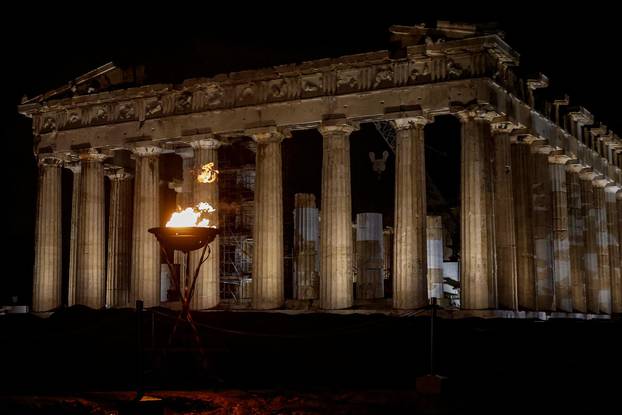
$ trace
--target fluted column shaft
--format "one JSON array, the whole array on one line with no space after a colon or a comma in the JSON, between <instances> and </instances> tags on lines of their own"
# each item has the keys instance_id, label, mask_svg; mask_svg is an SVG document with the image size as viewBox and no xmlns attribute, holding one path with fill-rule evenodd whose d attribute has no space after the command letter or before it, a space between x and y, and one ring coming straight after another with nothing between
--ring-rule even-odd
<instances>
[{"instance_id":1,"label":"fluted column shaft","mask_svg":"<svg viewBox=\"0 0 622 415\"><path fill-rule=\"evenodd\" d=\"M148 233L148 228L160 226L159 205L159 158L160 148L153 146L135 147L134 154L136 163L134 185L134 205L132 259L130 298L132 304L137 300L143 300L145 307L152 307L160 304L160 250L157 240L152 234Z\"/></svg>"},{"instance_id":2,"label":"fluted column shaft","mask_svg":"<svg viewBox=\"0 0 622 415\"><path fill-rule=\"evenodd\" d=\"M429 298L443 298L444 291L443 286L443 237L442 216L427 216L427 227L426 231L427 237L427 256L428 280Z\"/></svg>"},{"instance_id":3,"label":"fluted column shaft","mask_svg":"<svg viewBox=\"0 0 622 415\"><path fill-rule=\"evenodd\" d=\"M207 309L216 307L220 301L220 242L218 237L208 246L211 251L210 255L201 268L197 279L192 301L192 309ZM211 183L201 183L195 177L191 177L192 189L192 204L196 205L200 202L207 202L217 210L207 216L211 226L218 227L219 223L218 217L219 197L218 180ZM214 162L213 168L218 169L218 152L221 142L210 137L191 142L194 152L194 172L201 172L202 166ZM201 252L197 250L190 254L190 270L194 271L200 259ZM184 185L187 179L184 175Z\"/></svg>"},{"instance_id":4,"label":"fluted column shaft","mask_svg":"<svg viewBox=\"0 0 622 415\"><path fill-rule=\"evenodd\" d=\"M599 290L599 311L602 313L611 313L611 278L609 258L609 246L607 216L607 205L606 200L605 187L609 182L605 179L598 179L593 182L594 188L594 202L596 235L596 242L597 258L600 289Z\"/></svg>"},{"instance_id":5,"label":"fluted column shaft","mask_svg":"<svg viewBox=\"0 0 622 415\"><path fill-rule=\"evenodd\" d=\"M568 219L571 281L572 289L572 301L574 311L583 313L587 312L585 277L586 279L584 254L585 248L584 236L585 230L585 222L582 212L582 203L581 186L579 176L580 172L586 168L579 164L567 165L566 174L566 179L568 203Z\"/></svg>"},{"instance_id":6,"label":"fluted column shaft","mask_svg":"<svg viewBox=\"0 0 622 415\"><path fill-rule=\"evenodd\" d=\"M353 259L351 197L350 148L349 137L353 130L353 126L343 125L323 126L319 130L323 137L323 152L320 227L320 307L324 309L344 309L352 306L353 288Z\"/></svg>"},{"instance_id":7,"label":"fluted column shaft","mask_svg":"<svg viewBox=\"0 0 622 415\"><path fill-rule=\"evenodd\" d=\"M71 170L73 175L72 186L72 195L70 237L69 273L68 280L68 307L76 304L75 290L77 278L77 257L78 245L79 213L81 178L81 167L79 162L66 166Z\"/></svg>"},{"instance_id":8,"label":"fluted column shaft","mask_svg":"<svg viewBox=\"0 0 622 415\"><path fill-rule=\"evenodd\" d=\"M538 311L555 311L554 281L553 276L553 227L552 204L552 183L547 159L554 148L544 145L532 145L532 167L533 171L532 180L533 237L534 241L535 267L536 277L536 306Z\"/></svg>"},{"instance_id":9,"label":"fluted column shaft","mask_svg":"<svg viewBox=\"0 0 622 415\"><path fill-rule=\"evenodd\" d=\"M517 280L518 302L520 309L536 310L534 253L533 232L533 212L531 206L532 202L531 175L530 161L531 157L530 144L526 142L520 141L512 145L512 179L515 210L515 222L517 262Z\"/></svg>"},{"instance_id":10,"label":"fluted column shaft","mask_svg":"<svg viewBox=\"0 0 622 415\"><path fill-rule=\"evenodd\" d=\"M424 133L424 127L429 120L423 117L396 119L393 123L396 133L395 212L393 291L393 307L399 309L410 309L422 307L428 304L428 285L426 219L427 214Z\"/></svg>"},{"instance_id":11,"label":"fluted column shaft","mask_svg":"<svg viewBox=\"0 0 622 415\"><path fill-rule=\"evenodd\" d=\"M622 313L622 281L620 257L620 252L618 222L618 210L616 198L621 188L616 185L610 185L605 188L607 209L607 221L608 233L611 287L611 313Z\"/></svg>"},{"instance_id":12,"label":"fluted column shaft","mask_svg":"<svg viewBox=\"0 0 622 415\"><path fill-rule=\"evenodd\" d=\"M294 223L294 277L293 286L294 298L303 300L314 299L318 298L319 286L318 271L316 266L319 248L319 218L314 195L312 194L296 193L295 198Z\"/></svg>"},{"instance_id":13,"label":"fluted column shaft","mask_svg":"<svg viewBox=\"0 0 622 415\"><path fill-rule=\"evenodd\" d=\"M106 303L108 307L129 307L129 296L131 280L132 227L133 195L133 176L122 169L118 169L108 175L110 182L110 197L109 220L106 285Z\"/></svg>"},{"instance_id":14,"label":"fluted column shaft","mask_svg":"<svg viewBox=\"0 0 622 415\"><path fill-rule=\"evenodd\" d=\"M498 298L498 306L507 309L517 309L518 305L516 243L514 197L512 174L512 163L510 134L502 130L498 130L493 123L494 165L493 169L494 181L494 203L496 259L497 292Z\"/></svg>"},{"instance_id":15,"label":"fluted column shaft","mask_svg":"<svg viewBox=\"0 0 622 415\"><path fill-rule=\"evenodd\" d=\"M46 158L39 156L39 170L37 208L37 215L35 231L35 256L34 261L33 284L32 311L37 312L43 312L53 310L61 305L61 276L62 254L61 205L61 160L52 157Z\"/></svg>"},{"instance_id":16,"label":"fluted column shaft","mask_svg":"<svg viewBox=\"0 0 622 415\"><path fill-rule=\"evenodd\" d=\"M284 303L283 260L283 214L282 191L282 166L281 143L284 136L275 129L251 132L251 136L257 142L256 165L254 237L253 276L253 291L252 306L257 309L274 309L280 307Z\"/></svg>"},{"instance_id":17,"label":"fluted column shaft","mask_svg":"<svg viewBox=\"0 0 622 415\"><path fill-rule=\"evenodd\" d=\"M105 216L104 169L102 162L106 156L92 151L81 153L81 177L80 200L78 211L80 216L78 234L76 294L76 303L97 309L104 307L106 295L105 252Z\"/></svg>"},{"instance_id":18,"label":"fluted column shaft","mask_svg":"<svg viewBox=\"0 0 622 415\"><path fill-rule=\"evenodd\" d=\"M622 242L621 244L622 236L622 189L616 193L616 209L617 217L618 239L618 263L620 266L621 270L620 274L622 274ZM622 313L622 275L617 275L616 280L612 281L612 291L613 297L612 312L617 313Z\"/></svg>"},{"instance_id":19,"label":"fluted column shaft","mask_svg":"<svg viewBox=\"0 0 622 415\"><path fill-rule=\"evenodd\" d=\"M462 123L461 158L461 274L461 304L464 309L483 309L495 307L494 242L494 218L493 214L491 156L491 129L488 121L465 114L460 117Z\"/></svg>"},{"instance_id":20,"label":"fluted column shaft","mask_svg":"<svg viewBox=\"0 0 622 415\"><path fill-rule=\"evenodd\" d=\"M596 243L597 239L596 214L594 206L594 190L592 185L592 181L597 175L592 172L587 171L580 174L582 213L585 225L584 230L584 266L586 277L585 281L586 285L586 295L587 311L591 313L599 313L599 308L600 282L599 278L598 261L598 256Z\"/></svg>"},{"instance_id":21,"label":"fluted column shaft","mask_svg":"<svg viewBox=\"0 0 622 415\"><path fill-rule=\"evenodd\" d=\"M562 155L549 156L549 169L551 177L552 189L553 242L553 275L555 290L555 302L556 310L560 311L569 312L573 312L572 297L571 267L570 252L569 215L566 176L566 169L565 165L570 159L569 157Z\"/></svg>"}]
</instances>

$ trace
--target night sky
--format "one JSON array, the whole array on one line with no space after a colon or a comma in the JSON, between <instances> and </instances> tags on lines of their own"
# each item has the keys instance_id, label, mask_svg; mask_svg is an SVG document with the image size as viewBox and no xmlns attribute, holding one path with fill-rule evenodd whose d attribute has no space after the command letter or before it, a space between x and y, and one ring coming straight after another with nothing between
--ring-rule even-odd
<instances>
[{"instance_id":1,"label":"night sky","mask_svg":"<svg viewBox=\"0 0 622 415\"><path fill-rule=\"evenodd\" d=\"M580 6L562 5L543 9L539 3L502 1L470 10L471 2L462 2L456 7L444 1L435 7L422 5L430 2L379 2L363 5L362 1L339 7L313 2L293 2L277 7L249 8L239 3L227 10L213 5L161 6L149 5L147 11L130 10L119 5L97 3L99 8L79 13L74 10L86 9L87 5L61 6L54 4L54 10L45 10L33 5L25 5L3 12L4 21L0 25L3 79L0 136L4 144L4 209L8 232L4 239L3 273L0 279L0 304L7 302L13 294L28 299L32 275L34 214L36 191L36 174L29 120L17 115L16 107L24 95L31 97L67 83L71 79L110 61L123 65L145 63L148 82L181 82L184 78L195 77L387 48L390 24L410 25L439 19L472 22L497 21L506 33L506 41L521 54L521 65L527 73L545 72L555 88L569 94L572 104L583 105L618 134L622 134L622 106L619 99L622 88L619 66L621 36L617 11L593 1ZM387 170L379 180L371 170L367 153L374 150L378 158L386 146L370 126L364 126L353 143L353 211L392 212L392 156ZM285 192L319 192L321 160L313 160L308 164L285 165ZM440 182L455 183L453 179L444 179L442 166L452 160L450 143L427 142L428 150L435 156L433 169ZM308 148L312 152L321 147L320 137L310 132L301 135L306 141L297 148L286 142L283 153L292 157ZM443 136L443 125L435 125L436 135ZM447 192L449 199L456 193Z\"/></svg>"}]
</instances>

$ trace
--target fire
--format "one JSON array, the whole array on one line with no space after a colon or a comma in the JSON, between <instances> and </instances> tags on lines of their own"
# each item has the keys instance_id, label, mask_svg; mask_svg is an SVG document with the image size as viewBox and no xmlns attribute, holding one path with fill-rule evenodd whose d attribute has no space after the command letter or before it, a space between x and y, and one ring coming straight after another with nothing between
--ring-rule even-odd
<instances>
[{"instance_id":1,"label":"fire","mask_svg":"<svg viewBox=\"0 0 622 415\"><path fill-rule=\"evenodd\" d=\"M166 227L216 227L214 226L210 226L210 222L206 215L215 211L216 209L206 202L200 202L194 207L189 207L182 210L181 208L176 212L173 213L170 219L166 224Z\"/></svg>"},{"instance_id":2,"label":"fire","mask_svg":"<svg viewBox=\"0 0 622 415\"><path fill-rule=\"evenodd\" d=\"M197 177L198 182L203 183L212 183L217 180L217 175L218 177L219 171L213 168L215 163L211 162L202 166L202 172Z\"/></svg>"}]
</instances>

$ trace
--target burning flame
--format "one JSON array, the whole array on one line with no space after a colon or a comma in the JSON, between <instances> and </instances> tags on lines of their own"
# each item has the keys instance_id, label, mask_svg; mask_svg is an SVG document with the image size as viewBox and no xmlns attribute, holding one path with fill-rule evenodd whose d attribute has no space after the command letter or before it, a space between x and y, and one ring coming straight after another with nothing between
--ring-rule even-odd
<instances>
[{"instance_id":1,"label":"burning flame","mask_svg":"<svg viewBox=\"0 0 622 415\"><path fill-rule=\"evenodd\" d=\"M210 213L215 212L216 209L206 202L200 202L194 207L189 207L182 210L181 208L176 212L173 213L170 219L166 224L166 227L216 227L209 225L210 221L205 216Z\"/></svg>"},{"instance_id":2,"label":"burning flame","mask_svg":"<svg viewBox=\"0 0 622 415\"><path fill-rule=\"evenodd\" d=\"M203 183L211 183L217 180L217 175L218 177L219 171L213 168L215 163L211 162L202 166L202 172L197 177L198 182Z\"/></svg>"}]
</instances>

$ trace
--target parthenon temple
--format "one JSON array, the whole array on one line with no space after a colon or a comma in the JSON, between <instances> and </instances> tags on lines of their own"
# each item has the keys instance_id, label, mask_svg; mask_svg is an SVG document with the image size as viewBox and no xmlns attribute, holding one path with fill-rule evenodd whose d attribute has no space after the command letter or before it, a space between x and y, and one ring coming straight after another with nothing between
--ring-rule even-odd
<instances>
[{"instance_id":1,"label":"parthenon temple","mask_svg":"<svg viewBox=\"0 0 622 415\"><path fill-rule=\"evenodd\" d=\"M107 64L71 81L68 85L26 100L18 107L21 114L31 118L39 172L32 312L46 312L77 304L94 308L131 306L141 299L147 308L174 302L158 241L146 230L163 225L172 212L168 205L187 207L205 200L217 209L211 223L222 229L199 276L193 309L202 310L233 306L264 310L290 308L325 310L350 309L364 303L391 310L412 310L428 306L432 298L454 309L593 318L604 318L622 311L622 277L619 238L622 233L622 141L587 110L550 90L547 76L522 73L518 57L497 29L440 21L434 26L391 26L391 49L186 80L179 84L146 84L141 68ZM427 130L437 117L456 117L460 126L460 173L457 233L450 256L446 217L427 212L425 147ZM395 193L392 227L384 227L382 215L375 212L352 212L350 144L364 125L375 125L394 153L371 162L380 173L388 156L395 158ZM321 193L295 192L293 212L284 210L283 142L298 139L301 130L315 130L322 136ZM219 170L218 180L210 185L198 182L195 175L209 162ZM62 191L72 194L71 212L62 209ZM72 172L73 184L64 190L62 176ZM61 225L66 214L71 216L69 230ZM283 232L290 217L294 232Z\"/></svg>"}]
</instances>

